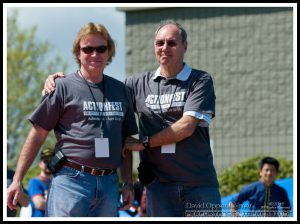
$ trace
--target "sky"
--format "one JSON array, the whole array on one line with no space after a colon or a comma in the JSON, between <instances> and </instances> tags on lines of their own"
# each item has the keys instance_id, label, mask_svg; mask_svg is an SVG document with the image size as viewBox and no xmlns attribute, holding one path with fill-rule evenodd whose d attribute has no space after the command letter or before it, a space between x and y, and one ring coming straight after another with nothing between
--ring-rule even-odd
<instances>
[{"instance_id":1,"label":"sky","mask_svg":"<svg viewBox=\"0 0 300 224\"><path fill-rule=\"evenodd\" d=\"M18 22L20 28L30 28L37 25L36 38L42 42L47 41L52 45L51 54L52 56L57 55L67 61L69 65L68 70L63 72L69 73L79 69L73 57L72 50L73 42L80 28L89 22L99 23L105 26L116 44L116 54L111 64L110 64L105 68L104 73L121 81L125 81L125 12L119 11L114 7L110 7L100 4L90 6L87 4L83 5L65 4L62 6L58 4L51 5L46 7L41 4L32 4L28 6L25 4L19 4L12 7L7 7L7 15L9 16L13 9L17 9L19 11ZM59 72L57 71L48 71L51 72Z\"/></svg>"}]
</instances>

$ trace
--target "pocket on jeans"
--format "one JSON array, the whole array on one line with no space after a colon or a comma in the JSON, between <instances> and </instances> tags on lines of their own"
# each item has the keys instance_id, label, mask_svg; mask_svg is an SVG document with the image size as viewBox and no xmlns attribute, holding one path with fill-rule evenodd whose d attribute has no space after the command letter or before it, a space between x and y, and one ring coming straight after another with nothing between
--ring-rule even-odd
<instances>
[{"instance_id":1,"label":"pocket on jeans","mask_svg":"<svg viewBox=\"0 0 300 224\"><path fill-rule=\"evenodd\" d=\"M150 186L154 185L155 181L156 183L157 177L155 177L149 184L148 183L146 187L152 187Z\"/></svg>"},{"instance_id":2,"label":"pocket on jeans","mask_svg":"<svg viewBox=\"0 0 300 224\"><path fill-rule=\"evenodd\" d=\"M55 176L62 175L69 176L67 177L75 178L80 175L80 171L74 169L70 167L63 166L62 168L55 173Z\"/></svg>"},{"instance_id":3,"label":"pocket on jeans","mask_svg":"<svg viewBox=\"0 0 300 224\"><path fill-rule=\"evenodd\" d=\"M113 175L109 175L111 176L111 180L113 184L115 184L119 182L119 179L117 174L111 174Z\"/></svg>"}]
</instances>

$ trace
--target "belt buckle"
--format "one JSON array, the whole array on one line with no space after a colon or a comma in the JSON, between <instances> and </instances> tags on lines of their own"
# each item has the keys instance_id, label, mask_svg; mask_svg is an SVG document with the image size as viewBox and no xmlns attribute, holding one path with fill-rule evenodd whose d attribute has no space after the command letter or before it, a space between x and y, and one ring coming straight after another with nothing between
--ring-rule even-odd
<instances>
[{"instance_id":1,"label":"belt buckle","mask_svg":"<svg viewBox=\"0 0 300 224\"><path fill-rule=\"evenodd\" d=\"M107 175L111 175L114 171L113 169L109 169L110 172L106 174L104 173L109 170L107 169L102 169L94 168L91 170L91 174L93 175L102 176ZM100 172L102 173L99 173Z\"/></svg>"},{"instance_id":2,"label":"belt buckle","mask_svg":"<svg viewBox=\"0 0 300 224\"><path fill-rule=\"evenodd\" d=\"M115 171L113 169L110 169L110 173L106 175L110 175Z\"/></svg>"},{"instance_id":3,"label":"belt buckle","mask_svg":"<svg viewBox=\"0 0 300 224\"><path fill-rule=\"evenodd\" d=\"M105 171L106 170L101 169L93 168L91 172L92 175L103 176Z\"/></svg>"}]
</instances>

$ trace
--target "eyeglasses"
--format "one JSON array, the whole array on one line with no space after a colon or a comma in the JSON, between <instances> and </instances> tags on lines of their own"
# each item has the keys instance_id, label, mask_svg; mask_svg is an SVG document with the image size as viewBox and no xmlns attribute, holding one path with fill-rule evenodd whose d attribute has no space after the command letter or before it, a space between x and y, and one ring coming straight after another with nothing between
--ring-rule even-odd
<instances>
[{"instance_id":1,"label":"eyeglasses","mask_svg":"<svg viewBox=\"0 0 300 224\"><path fill-rule=\"evenodd\" d=\"M169 40L165 41L161 40L159 40L155 42L155 46L160 47L164 46L165 42L167 45L167 46L171 47L175 47L177 44L175 40Z\"/></svg>"},{"instance_id":2,"label":"eyeglasses","mask_svg":"<svg viewBox=\"0 0 300 224\"><path fill-rule=\"evenodd\" d=\"M108 47L104 45L100 45L102 46L93 47L91 46L87 46L80 48L85 54L90 54L94 52L95 50L98 53L103 53L107 51Z\"/></svg>"}]
</instances>

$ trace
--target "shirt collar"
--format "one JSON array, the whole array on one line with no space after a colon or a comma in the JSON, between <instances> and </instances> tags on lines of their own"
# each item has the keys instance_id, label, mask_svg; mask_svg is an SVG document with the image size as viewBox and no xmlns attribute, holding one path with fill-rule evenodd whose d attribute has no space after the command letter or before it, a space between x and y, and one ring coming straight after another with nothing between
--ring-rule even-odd
<instances>
[{"instance_id":1,"label":"shirt collar","mask_svg":"<svg viewBox=\"0 0 300 224\"><path fill-rule=\"evenodd\" d=\"M186 81L189 77L191 73L192 70L190 66L186 63L184 63L184 66L182 70L176 75L176 79L177 79L181 81ZM163 77L160 72L160 68L159 66L155 73L153 77L154 81L157 77Z\"/></svg>"}]
</instances>

